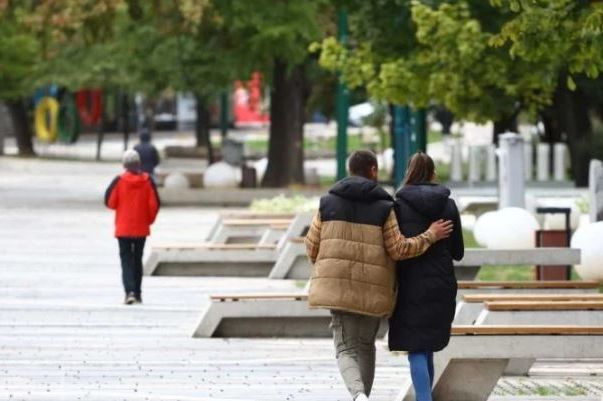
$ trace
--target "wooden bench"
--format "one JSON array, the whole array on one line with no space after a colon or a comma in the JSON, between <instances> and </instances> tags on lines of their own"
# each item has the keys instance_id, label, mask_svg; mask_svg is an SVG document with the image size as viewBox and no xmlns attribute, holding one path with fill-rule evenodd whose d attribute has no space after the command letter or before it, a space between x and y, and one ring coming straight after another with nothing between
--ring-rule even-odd
<instances>
[{"instance_id":1,"label":"wooden bench","mask_svg":"<svg viewBox=\"0 0 603 401\"><path fill-rule=\"evenodd\" d=\"M474 325L509 324L519 325L528 324L564 324L587 325L603 325L603 297L599 300L584 300L580 299L567 301L486 301L482 310L475 321Z\"/></svg>"},{"instance_id":2,"label":"wooden bench","mask_svg":"<svg viewBox=\"0 0 603 401\"><path fill-rule=\"evenodd\" d=\"M578 288L579 292L560 294L561 293L551 294L532 293L514 294L505 293L475 294L462 295L462 301L457 304L454 322L460 325L473 325L484 308L486 302L499 302L503 301L512 302L530 301L544 303L548 302L571 301L603 301L603 294L596 294L596 289L588 288ZM585 291L593 291L589 293L585 293Z\"/></svg>"},{"instance_id":3,"label":"wooden bench","mask_svg":"<svg viewBox=\"0 0 603 401\"><path fill-rule=\"evenodd\" d=\"M222 243L267 243L284 232L297 215L294 213L262 213L247 211L231 211L229 212L221 212L206 237L206 241Z\"/></svg>"},{"instance_id":4,"label":"wooden bench","mask_svg":"<svg viewBox=\"0 0 603 401\"><path fill-rule=\"evenodd\" d=\"M209 241L217 243L247 243L270 244L278 242L279 237L282 236L294 219L224 219L221 225Z\"/></svg>"},{"instance_id":5,"label":"wooden bench","mask_svg":"<svg viewBox=\"0 0 603 401\"><path fill-rule=\"evenodd\" d=\"M307 301L307 295L302 292L287 294L257 294L217 295L211 296L211 300L201 319L193 333L193 337L303 337L314 338L318 337L327 338L332 336L329 327L331 317L329 311L322 309L309 309Z\"/></svg>"},{"instance_id":6,"label":"wooden bench","mask_svg":"<svg viewBox=\"0 0 603 401\"><path fill-rule=\"evenodd\" d=\"M194 332L192 337L270 337L293 338L330 338L332 334L329 326L331 319L330 311L323 309L310 309L307 300L307 289L299 293L245 294L214 295L210 297L211 301ZM378 335L383 338L388 330L387 321L383 319Z\"/></svg>"},{"instance_id":7,"label":"wooden bench","mask_svg":"<svg viewBox=\"0 0 603 401\"><path fill-rule=\"evenodd\" d=\"M487 294L467 295L463 297L463 301L457 305L457 313L455 317L455 324L472 324L476 325L505 324L519 325L526 324L559 324L563 323L580 325L603 324L603 313L587 312L584 308L587 304L603 304L603 296L594 293L586 294L511 294L505 293L503 294ZM535 360L528 358L512 359L504 373L508 375L519 376L527 375ZM561 310L567 310L571 304L576 308L583 308L581 312L577 309L571 312L562 313ZM503 312L503 308L517 308L517 311L509 310ZM493 312L490 306L501 311ZM586 289L591 289L586 285L581 286Z\"/></svg>"},{"instance_id":8,"label":"wooden bench","mask_svg":"<svg viewBox=\"0 0 603 401\"><path fill-rule=\"evenodd\" d=\"M603 352L603 326L545 325L536 325L525 326L517 325L475 326L453 326L451 340L448 347L434 355L435 373L433 395L437 401L486 401L507 367L510 359L538 359L559 358L566 359L589 358L603 358ZM409 401L414 399L414 392L410 383L400 392L397 401Z\"/></svg>"},{"instance_id":9,"label":"wooden bench","mask_svg":"<svg viewBox=\"0 0 603 401\"><path fill-rule=\"evenodd\" d=\"M307 295L308 285L305 290L297 293L263 294L238 294L214 295L210 297L211 301L208 307L203 314L194 335L200 337L257 336L261 335L293 337L303 337L307 335L323 337L330 337L330 332L325 324L329 317L328 313L318 310L309 312L307 304ZM514 288L528 287L533 290L542 287L547 287L548 282L529 282L518 284L507 282L459 282L459 288L475 290L486 287L500 291L510 291ZM583 291L597 288L596 283L588 282L573 282L565 283L551 282L548 286L553 288L570 287L577 288ZM494 294L480 294L468 297L472 300L493 295ZM386 332L386 325L382 329L382 335ZM253 325L262 326L261 331ZM300 238L292 240L300 243ZM477 310L474 314L479 315Z\"/></svg>"},{"instance_id":10,"label":"wooden bench","mask_svg":"<svg viewBox=\"0 0 603 401\"><path fill-rule=\"evenodd\" d=\"M298 258L289 258L289 242L293 238L297 238L306 232L313 216L309 213L299 213L276 245L270 244L247 244L185 243L161 244L152 246L149 258L144 262L144 275L164 275L181 276L186 275L205 276L267 277L282 254L282 258L289 259L291 263L295 263Z\"/></svg>"}]
</instances>

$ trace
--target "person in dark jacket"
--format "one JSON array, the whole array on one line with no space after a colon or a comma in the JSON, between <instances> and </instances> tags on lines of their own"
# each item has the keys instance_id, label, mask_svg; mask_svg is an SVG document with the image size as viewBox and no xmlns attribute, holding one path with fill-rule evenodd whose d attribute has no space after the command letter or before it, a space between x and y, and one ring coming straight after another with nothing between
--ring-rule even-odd
<instances>
[{"instance_id":1,"label":"person in dark jacket","mask_svg":"<svg viewBox=\"0 0 603 401\"><path fill-rule=\"evenodd\" d=\"M449 344L451 325L454 318L457 287L452 261L463 259L464 247L459 213L448 188L435 183L436 174L433 160L424 153L417 153L411 159L403 186L396 194L395 209L402 234L408 238L423 232L434 221L444 219L453 221L453 231L450 237L434 244L422 256L397 262L397 272L398 290L396 307L390 319L389 348L393 351L407 351L409 360L412 379L417 401L432 401L431 393L434 376L433 353L441 350Z\"/></svg>"},{"instance_id":2,"label":"person in dark jacket","mask_svg":"<svg viewBox=\"0 0 603 401\"><path fill-rule=\"evenodd\" d=\"M155 168L159 165L160 161L159 153L155 147L151 142L151 136L149 131L147 128L143 128L139 135L140 143L135 146L134 150L138 152L141 162L142 171L148 173L154 180L155 176Z\"/></svg>"},{"instance_id":3,"label":"person in dark jacket","mask_svg":"<svg viewBox=\"0 0 603 401\"><path fill-rule=\"evenodd\" d=\"M113 180L107 189L105 195L105 205L109 208L115 210L115 236L118 240L122 272L122 277L125 293L125 304L142 303L141 290L143 268L142 259L146 237L150 235L150 227L156 219L160 205L160 201L155 184L148 174L142 171L139 153L133 150L124 153L123 161L125 172Z\"/></svg>"}]
</instances>

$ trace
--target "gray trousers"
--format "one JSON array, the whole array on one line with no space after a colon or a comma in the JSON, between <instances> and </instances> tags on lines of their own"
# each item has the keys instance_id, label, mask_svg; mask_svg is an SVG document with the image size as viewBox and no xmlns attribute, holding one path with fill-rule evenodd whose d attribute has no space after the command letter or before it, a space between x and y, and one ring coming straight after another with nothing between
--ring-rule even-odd
<instances>
[{"instance_id":1,"label":"gray trousers","mask_svg":"<svg viewBox=\"0 0 603 401\"><path fill-rule=\"evenodd\" d=\"M331 324L339 370L346 386L354 399L361 393L369 396L373 385L375 368L375 341L381 319L379 318L336 311L331 311L332 320Z\"/></svg>"}]
</instances>

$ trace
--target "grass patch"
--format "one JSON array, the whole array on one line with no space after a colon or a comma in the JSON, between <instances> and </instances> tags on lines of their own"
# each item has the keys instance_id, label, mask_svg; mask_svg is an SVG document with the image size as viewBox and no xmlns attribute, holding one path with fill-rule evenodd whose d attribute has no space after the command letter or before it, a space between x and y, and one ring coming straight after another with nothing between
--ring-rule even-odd
<instances>
[{"instance_id":1,"label":"grass patch","mask_svg":"<svg viewBox=\"0 0 603 401\"><path fill-rule=\"evenodd\" d=\"M379 152L384 149L391 147L391 136L387 133L381 135L375 134L376 142L372 142L364 141L365 137L361 134L357 135L348 135L347 141L348 143L348 152L363 149L370 149L374 151ZM328 149L335 151L336 147L336 137L326 138L328 139L310 140L305 137L304 144L304 150L310 150L319 149L323 150ZM247 150L256 153L266 153L268 149L268 139L255 139L244 142ZM427 142L431 143L442 141L442 135L440 132L430 131L427 136ZM218 142L213 145L219 146Z\"/></svg>"},{"instance_id":2,"label":"grass patch","mask_svg":"<svg viewBox=\"0 0 603 401\"><path fill-rule=\"evenodd\" d=\"M484 281L519 281L534 280L534 270L531 266L525 265L514 266L502 265L497 266L485 266L481 268L477 279ZM477 243L473 234L470 230L464 229L463 234L465 248L481 248L481 246Z\"/></svg>"}]
</instances>

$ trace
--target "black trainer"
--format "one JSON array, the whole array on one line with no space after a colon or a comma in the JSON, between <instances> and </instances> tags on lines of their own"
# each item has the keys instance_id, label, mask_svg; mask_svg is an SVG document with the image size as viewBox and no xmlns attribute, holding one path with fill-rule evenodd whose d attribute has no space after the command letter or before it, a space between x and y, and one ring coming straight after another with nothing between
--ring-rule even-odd
<instances>
[{"instance_id":1,"label":"black trainer","mask_svg":"<svg viewBox=\"0 0 603 401\"><path fill-rule=\"evenodd\" d=\"M137 300L135 294L132 292L131 292L127 294L124 301L124 304L129 305L133 304L138 301Z\"/></svg>"},{"instance_id":2,"label":"black trainer","mask_svg":"<svg viewBox=\"0 0 603 401\"><path fill-rule=\"evenodd\" d=\"M137 294L135 295L136 301L136 303L141 304L143 303L141 296L141 294Z\"/></svg>"}]
</instances>

